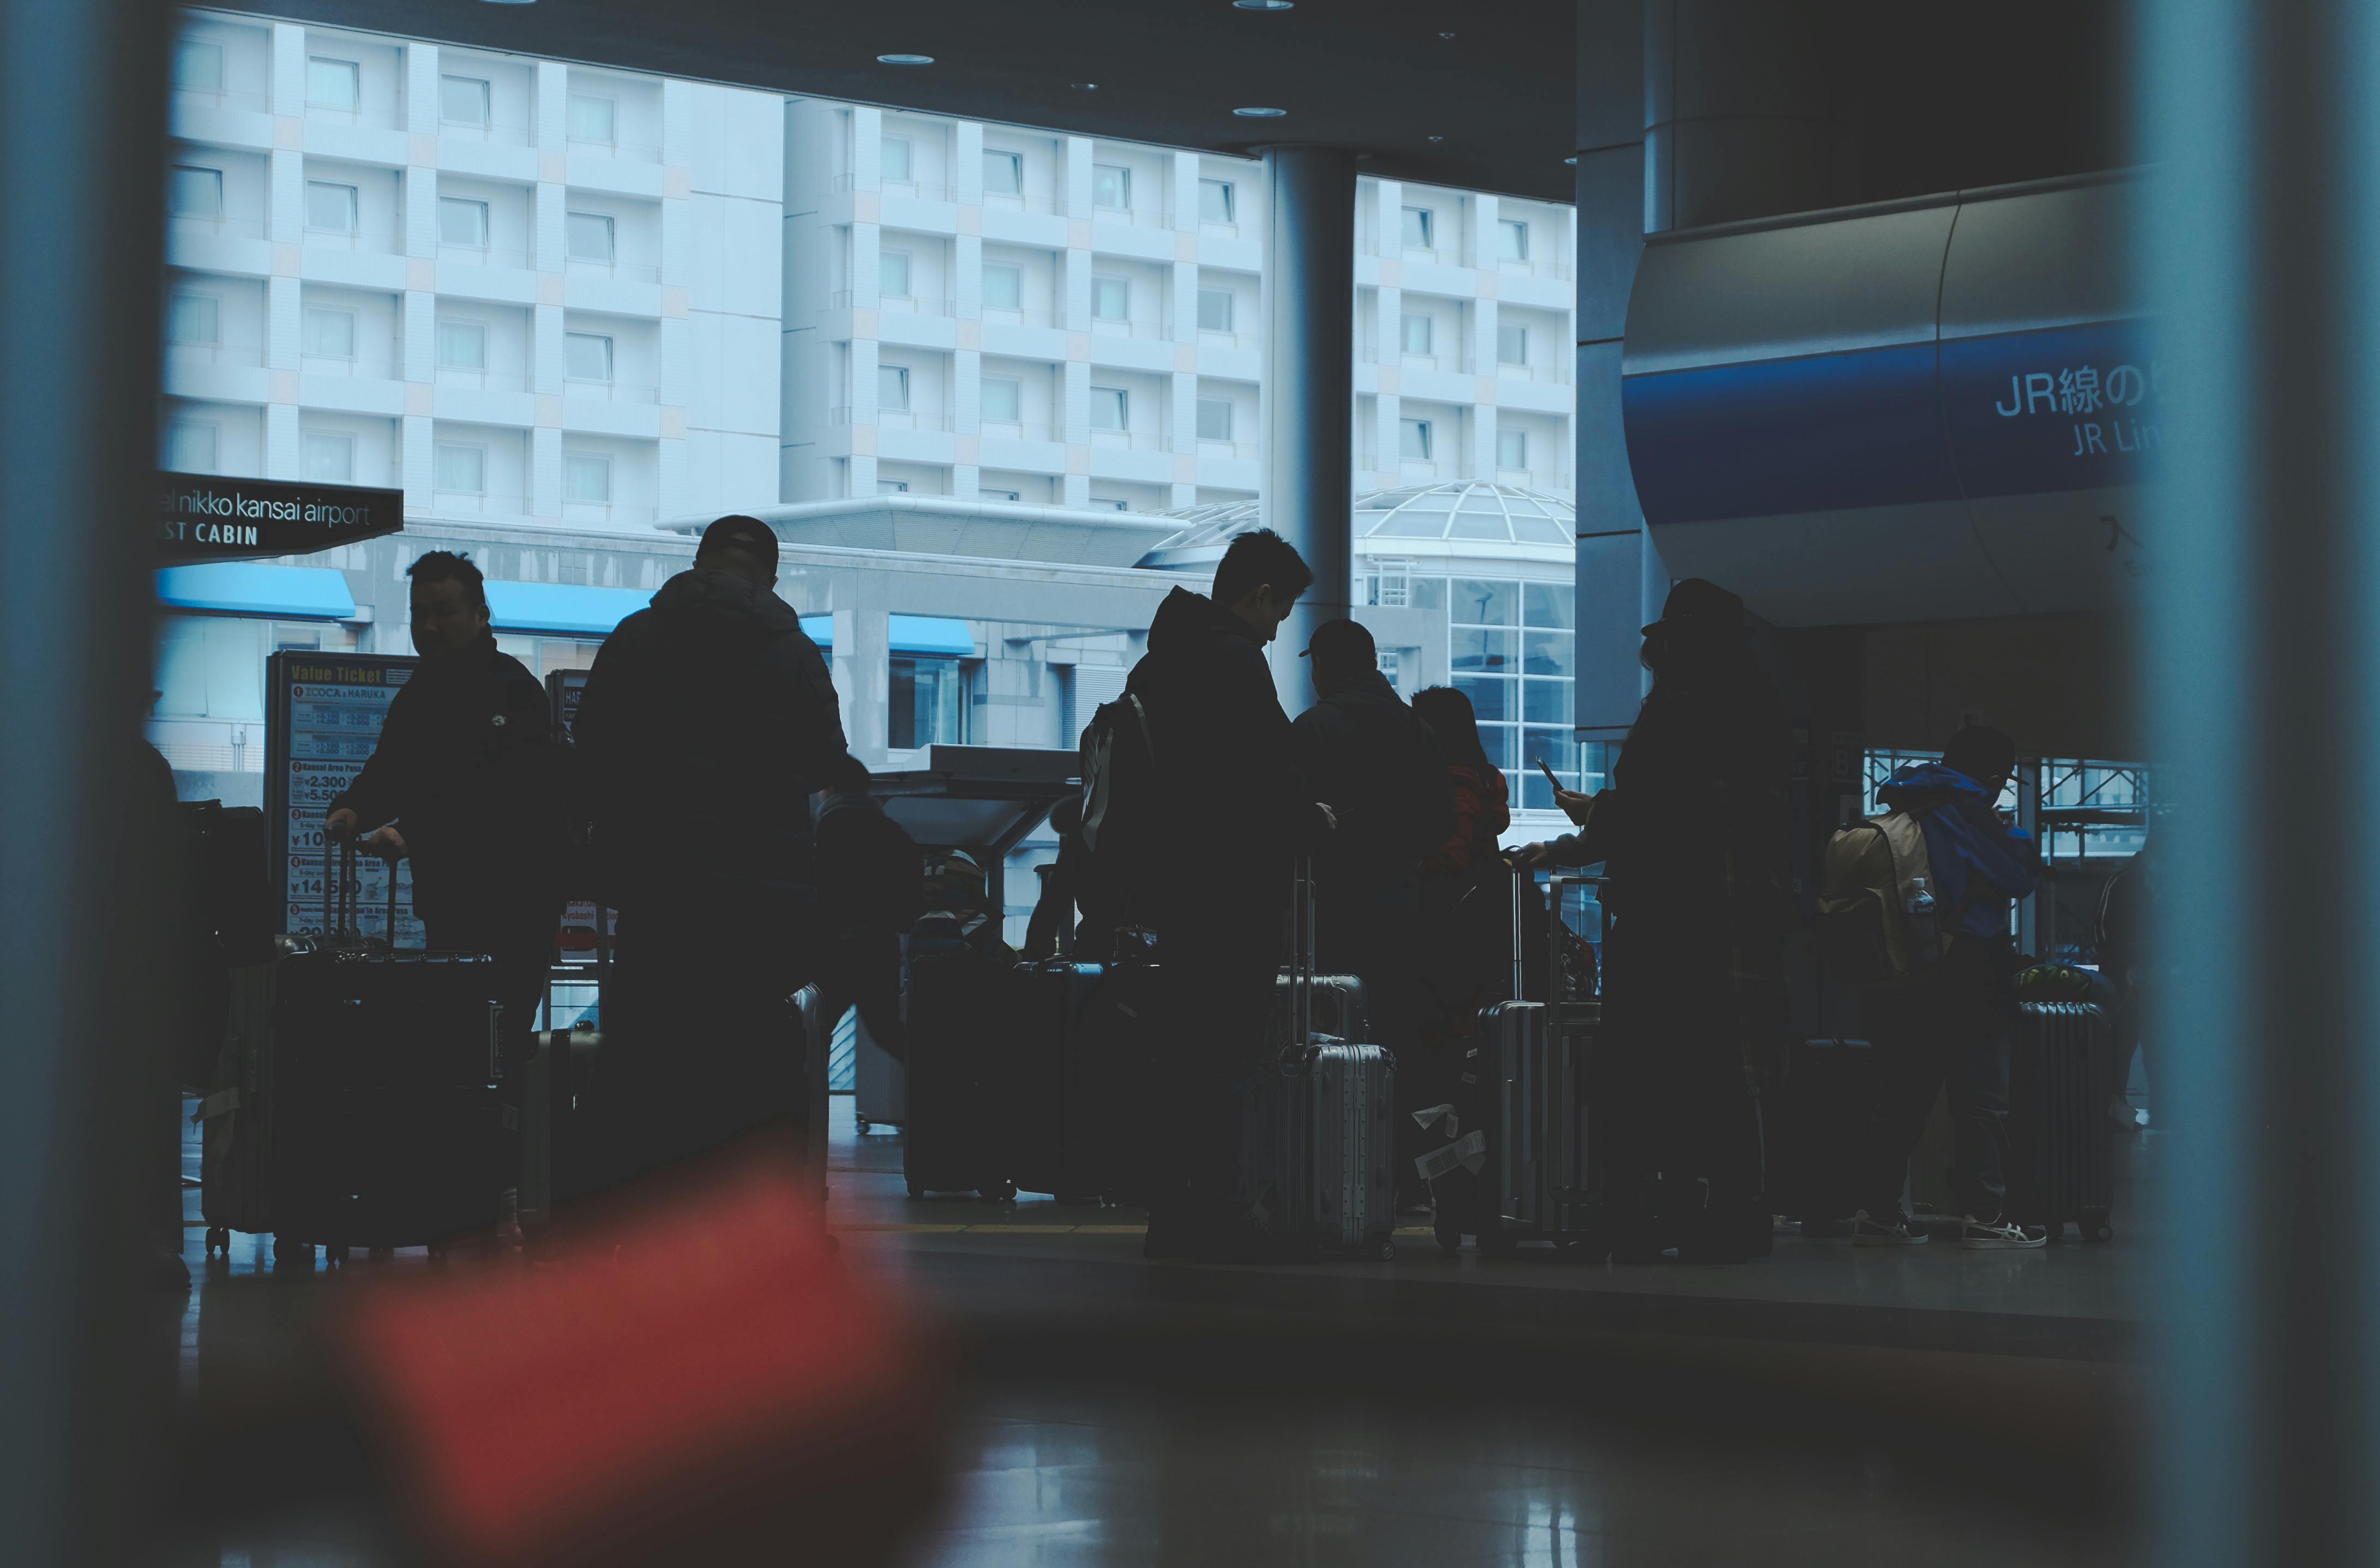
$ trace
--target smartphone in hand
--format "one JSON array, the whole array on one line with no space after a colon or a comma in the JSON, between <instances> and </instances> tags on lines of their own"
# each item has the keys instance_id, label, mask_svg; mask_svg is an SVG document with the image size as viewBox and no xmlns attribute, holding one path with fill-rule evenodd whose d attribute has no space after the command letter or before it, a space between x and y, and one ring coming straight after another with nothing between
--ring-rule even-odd
<instances>
[{"instance_id":1,"label":"smartphone in hand","mask_svg":"<svg viewBox=\"0 0 2380 1568\"><path fill-rule=\"evenodd\" d=\"M1559 793L1564 791L1566 786L1562 785L1558 777L1543 759L1536 759L1536 764L1547 778L1550 787Z\"/></svg>"}]
</instances>

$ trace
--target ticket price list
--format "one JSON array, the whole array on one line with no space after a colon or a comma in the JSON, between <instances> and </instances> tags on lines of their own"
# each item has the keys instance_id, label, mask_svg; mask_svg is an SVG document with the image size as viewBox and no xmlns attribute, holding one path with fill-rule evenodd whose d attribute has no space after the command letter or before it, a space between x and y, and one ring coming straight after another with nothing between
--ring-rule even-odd
<instances>
[{"instance_id":1,"label":"ticket price list","mask_svg":"<svg viewBox=\"0 0 2380 1568\"><path fill-rule=\"evenodd\" d=\"M351 783L372 755L391 701L410 675L411 660L340 659L342 680L308 679L303 666L276 664L284 697L275 716L285 715L279 749L285 930L294 933L321 934L326 930L324 818L332 803ZM411 863L397 863L398 911L392 940L388 911L388 864L375 855L358 853L354 925L365 935L406 947L425 946L424 930L413 912Z\"/></svg>"}]
</instances>

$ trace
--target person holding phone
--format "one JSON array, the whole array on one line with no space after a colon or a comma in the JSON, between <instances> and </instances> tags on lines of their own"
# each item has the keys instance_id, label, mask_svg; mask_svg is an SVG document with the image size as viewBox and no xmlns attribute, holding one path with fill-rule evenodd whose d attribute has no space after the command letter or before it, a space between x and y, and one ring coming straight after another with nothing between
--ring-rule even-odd
<instances>
[{"instance_id":1,"label":"person holding phone","mask_svg":"<svg viewBox=\"0 0 2380 1568\"><path fill-rule=\"evenodd\" d=\"M1755 660L1742 601L1709 582L1693 578L1673 588L1659 621L1645 628L1643 658L1655 682L1621 749L1611 787L1593 796L1556 787L1556 803L1581 831L1517 852L1524 866L1604 864L1611 924L1605 952L1606 1076L1595 1096L1606 1121L1618 1254L1642 1260L1674 1246L1684 1258L1734 1262L1768 1252L1770 1222L1765 1205L1756 1094L1781 1057L1785 1039L1784 940L1790 918L1790 732L1780 699Z\"/></svg>"}]
</instances>

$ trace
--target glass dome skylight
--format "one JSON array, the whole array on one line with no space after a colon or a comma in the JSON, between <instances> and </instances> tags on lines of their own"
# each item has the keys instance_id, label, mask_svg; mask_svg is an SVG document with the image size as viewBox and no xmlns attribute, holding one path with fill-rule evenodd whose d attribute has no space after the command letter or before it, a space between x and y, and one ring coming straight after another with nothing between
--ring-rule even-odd
<instances>
[{"instance_id":1,"label":"glass dome skylight","mask_svg":"<svg viewBox=\"0 0 2380 1568\"><path fill-rule=\"evenodd\" d=\"M1465 542L1571 546L1574 536L1574 508L1569 501L1519 487L1481 481L1459 480L1389 489L1360 497L1354 503L1353 533L1356 541L1396 541L1439 540ZM1184 565L1219 554L1231 538L1262 525L1261 502L1239 499L1162 514L1182 520L1184 529L1145 557L1141 565L1154 566Z\"/></svg>"}]
</instances>

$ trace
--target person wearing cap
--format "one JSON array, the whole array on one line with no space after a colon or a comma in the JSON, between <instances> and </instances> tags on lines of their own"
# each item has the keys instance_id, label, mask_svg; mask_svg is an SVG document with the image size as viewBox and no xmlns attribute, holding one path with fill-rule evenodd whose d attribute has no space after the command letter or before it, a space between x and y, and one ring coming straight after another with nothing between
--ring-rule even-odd
<instances>
[{"instance_id":1,"label":"person wearing cap","mask_svg":"<svg viewBox=\"0 0 2380 1568\"><path fill-rule=\"evenodd\" d=\"M619 1176L682 1161L802 1113L798 1060L787 1045L786 1003L816 965L814 854L808 796L832 778L847 747L828 665L790 606L775 595L778 540L765 522L737 514L706 528L691 568L674 577L605 640L589 675L573 731L590 805L589 842L602 898L619 910L617 956L606 1015L605 1095L622 1113L607 1124Z\"/></svg>"},{"instance_id":2,"label":"person wearing cap","mask_svg":"<svg viewBox=\"0 0 2380 1568\"><path fill-rule=\"evenodd\" d=\"M1612 787L1592 797L1563 790L1556 800L1582 831L1517 853L1523 864L1605 865L1609 918L1599 1077L1590 1091L1607 1161L1606 1229L1622 1259L1649 1259L1674 1246L1685 1259L1736 1262L1769 1251L1758 1096L1782 1059L1786 1028L1783 948L1790 919L1791 734L1781 699L1755 659L1742 601L1708 581L1691 578L1673 587L1659 621L1644 628L1643 658L1654 683L1619 755Z\"/></svg>"},{"instance_id":3,"label":"person wearing cap","mask_svg":"<svg viewBox=\"0 0 2380 1568\"><path fill-rule=\"evenodd\" d=\"M1412 1051L1422 998L1413 986L1423 958L1419 943L1421 865L1455 830L1453 797L1441 748L1430 731L1379 671L1372 632L1350 618L1318 626L1305 651L1318 700L1294 721L1297 753L1308 787L1331 808L1339 825L1315 853L1318 964L1324 972L1354 974L1363 980L1373 1042L1403 1055ZM1401 1197L1407 1206L1427 1201L1427 1189L1407 1158L1398 1161ZM1419 1128L1404 1114L1419 1103L1400 1105L1400 1138L1420 1152ZM1417 1071L1399 1074L1400 1102L1428 1083L1430 1076Z\"/></svg>"}]
</instances>

